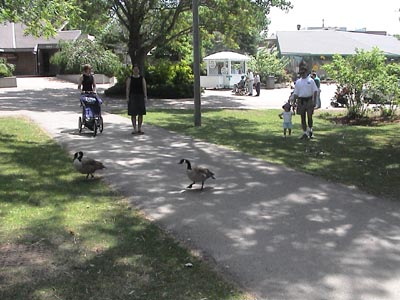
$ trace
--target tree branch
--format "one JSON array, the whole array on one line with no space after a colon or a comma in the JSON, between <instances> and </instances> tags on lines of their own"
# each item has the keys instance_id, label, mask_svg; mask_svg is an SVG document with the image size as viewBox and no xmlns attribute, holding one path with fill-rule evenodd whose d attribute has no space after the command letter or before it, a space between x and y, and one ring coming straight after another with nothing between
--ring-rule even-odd
<instances>
[{"instance_id":1,"label":"tree branch","mask_svg":"<svg viewBox=\"0 0 400 300\"><path fill-rule=\"evenodd\" d=\"M130 15L125 6L118 0L113 0L112 10L113 9L121 23L129 30L129 23L126 21L129 20ZM122 15L120 11L120 9L122 11Z\"/></svg>"}]
</instances>

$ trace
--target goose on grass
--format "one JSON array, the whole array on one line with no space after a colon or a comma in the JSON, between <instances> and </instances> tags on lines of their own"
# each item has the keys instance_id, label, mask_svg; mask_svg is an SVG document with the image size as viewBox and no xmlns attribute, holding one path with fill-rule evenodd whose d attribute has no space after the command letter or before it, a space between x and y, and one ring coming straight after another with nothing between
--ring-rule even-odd
<instances>
[{"instance_id":1,"label":"goose on grass","mask_svg":"<svg viewBox=\"0 0 400 300\"><path fill-rule=\"evenodd\" d=\"M95 171L105 168L105 166L101 162L88 157L83 158L83 153L84 152L80 151L74 154L73 164L76 170L81 173L87 175L86 180L90 174L92 179L94 176Z\"/></svg>"}]
</instances>

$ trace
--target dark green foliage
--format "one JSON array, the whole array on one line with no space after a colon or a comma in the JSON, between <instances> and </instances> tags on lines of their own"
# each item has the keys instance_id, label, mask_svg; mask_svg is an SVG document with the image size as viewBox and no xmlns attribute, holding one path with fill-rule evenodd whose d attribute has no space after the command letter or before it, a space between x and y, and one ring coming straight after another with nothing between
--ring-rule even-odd
<instances>
[{"instance_id":1,"label":"dark green foliage","mask_svg":"<svg viewBox=\"0 0 400 300\"><path fill-rule=\"evenodd\" d=\"M185 62L177 63L173 63L167 60L160 60L154 65L150 65L146 67L146 72L145 76L148 90L148 96L155 98L188 98L193 97L193 76L191 68ZM126 90L125 87L126 78L131 74L131 66L124 66L126 67L121 67L117 73L117 79L118 83L114 86L106 90L105 92L106 96L124 95Z\"/></svg>"},{"instance_id":2,"label":"dark green foliage","mask_svg":"<svg viewBox=\"0 0 400 300\"><path fill-rule=\"evenodd\" d=\"M11 64L7 63L7 60L3 58L0 58L0 77L9 77L13 75L13 71L15 70L15 66Z\"/></svg>"},{"instance_id":3,"label":"dark green foliage","mask_svg":"<svg viewBox=\"0 0 400 300\"><path fill-rule=\"evenodd\" d=\"M167 98L171 99L188 98L192 98L194 93L193 90L193 84L190 84L184 83L176 86L165 84L161 84L153 85L149 87L148 92L149 97L156 98Z\"/></svg>"},{"instance_id":4,"label":"dark green foliage","mask_svg":"<svg viewBox=\"0 0 400 300\"><path fill-rule=\"evenodd\" d=\"M161 98L188 98L193 97L193 76L191 68L185 62L178 63L174 63L164 60L156 65L147 67L146 79L148 83L148 93L150 97Z\"/></svg>"},{"instance_id":5,"label":"dark green foliage","mask_svg":"<svg viewBox=\"0 0 400 300\"><path fill-rule=\"evenodd\" d=\"M125 87L125 83L122 83L118 82L118 83L104 91L104 94L109 97L117 96L121 96L125 95L126 91Z\"/></svg>"},{"instance_id":6,"label":"dark green foliage","mask_svg":"<svg viewBox=\"0 0 400 300\"><path fill-rule=\"evenodd\" d=\"M74 74L82 72L82 66L85 64L90 64L93 68L94 73L103 74L111 77L115 75L121 64L118 57L110 51L105 49L97 43L86 39L80 39L73 42L61 42L60 44L61 50L54 55L51 59L51 63L58 65L62 74Z\"/></svg>"},{"instance_id":7,"label":"dark green foliage","mask_svg":"<svg viewBox=\"0 0 400 300\"><path fill-rule=\"evenodd\" d=\"M185 62L177 63L173 63L169 61L165 60L160 60L156 64L148 66L146 70L146 80L149 85L157 85L161 84L176 85L186 83L193 83L193 76L191 68Z\"/></svg>"}]
</instances>

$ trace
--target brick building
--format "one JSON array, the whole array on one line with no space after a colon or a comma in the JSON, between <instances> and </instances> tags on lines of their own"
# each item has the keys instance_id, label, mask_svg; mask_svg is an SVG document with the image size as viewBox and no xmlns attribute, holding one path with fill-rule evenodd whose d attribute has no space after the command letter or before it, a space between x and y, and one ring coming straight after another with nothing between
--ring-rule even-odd
<instances>
[{"instance_id":1,"label":"brick building","mask_svg":"<svg viewBox=\"0 0 400 300\"><path fill-rule=\"evenodd\" d=\"M58 43L60 40L71 41L81 38L87 38L87 36L83 35L80 30L75 30L59 31L53 38L35 37L24 34L25 25L18 23L5 23L0 25L0 57L6 58L9 63L14 64L16 68L14 74L15 75L30 75L51 76L56 74L58 70L57 66L50 64L50 57L59 50Z\"/></svg>"}]
</instances>

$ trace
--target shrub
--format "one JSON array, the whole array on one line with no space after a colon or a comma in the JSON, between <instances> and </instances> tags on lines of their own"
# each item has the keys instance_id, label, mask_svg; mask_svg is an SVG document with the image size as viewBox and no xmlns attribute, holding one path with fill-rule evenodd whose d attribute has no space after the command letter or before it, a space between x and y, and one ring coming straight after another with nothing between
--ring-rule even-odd
<instances>
[{"instance_id":1,"label":"shrub","mask_svg":"<svg viewBox=\"0 0 400 300\"><path fill-rule=\"evenodd\" d=\"M119 66L121 67L117 70L116 75L117 81L119 84L123 84L125 86L126 79L132 74L132 65L127 65L123 66ZM146 80L147 82L147 77Z\"/></svg>"},{"instance_id":2,"label":"shrub","mask_svg":"<svg viewBox=\"0 0 400 300\"><path fill-rule=\"evenodd\" d=\"M277 51L272 51L265 49L261 49L263 50L258 51L257 55L250 60L249 65L252 70L260 73L261 81L265 83L269 76L273 76L278 79L278 82L283 82L290 81L291 78L288 75L285 69L289 62L289 59L285 58L279 58Z\"/></svg>"},{"instance_id":3,"label":"shrub","mask_svg":"<svg viewBox=\"0 0 400 300\"><path fill-rule=\"evenodd\" d=\"M149 86L154 85L166 84L170 85L173 84L173 78L174 76L172 68L172 63L166 60L161 60L157 61L157 63L153 65L148 65L146 69L146 80Z\"/></svg>"},{"instance_id":4,"label":"shrub","mask_svg":"<svg viewBox=\"0 0 400 300\"><path fill-rule=\"evenodd\" d=\"M193 83L194 78L191 67L186 62L175 63L165 60L159 60L156 65L148 66L146 74L146 80L148 84L148 93L150 97L161 98L188 98L193 97Z\"/></svg>"},{"instance_id":5,"label":"shrub","mask_svg":"<svg viewBox=\"0 0 400 300\"><path fill-rule=\"evenodd\" d=\"M124 96L126 91L125 88L125 82L124 84L120 84L119 82L113 86L109 88L104 92L106 96L110 97L115 96Z\"/></svg>"},{"instance_id":6,"label":"shrub","mask_svg":"<svg viewBox=\"0 0 400 300\"><path fill-rule=\"evenodd\" d=\"M400 101L400 89L398 79L400 72L400 68L398 64L387 64L385 56L377 47L370 51L357 50L355 55L349 56L345 58L339 55L334 55L332 63L328 64L323 67L331 78L335 80L339 86L344 87L349 91L346 105L348 112L348 116L352 118L362 118L366 116L369 104L376 104L380 106L388 106L391 111L383 110L381 111L386 114L393 114Z\"/></svg>"},{"instance_id":7,"label":"shrub","mask_svg":"<svg viewBox=\"0 0 400 300\"><path fill-rule=\"evenodd\" d=\"M194 94L193 88L193 84L183 84L176 86L174 86L166 84L159 84L157 85L153 85L148 87L148 93L149 97L156 98L167 98L171 99L188 98L192 98Z\"/></svg>"},{"instance_id":8,"label":"shrub","mask_svg":"<svg viewBox=\"0 0 400 300\"><path fill-rule=\"evenodd\" d=\"M193 97L193 75L190 66L183 62L175 63L165 60L160 60L154 65L148 65L146 68L146 73L145 75L149 97L158 98L188 98ZM131 66L125 66L120 68L117 74L117 84L105 91L106 96L124 95L126 78L131 74Z\"/></svg>"},{"instance_id":9,"label":"shrub","mask_svg":"<svg viewBox=\"0 0 400 300\"><path fill-rule=\"evenodd\" d=\"M51 63L60 66L60 74L74 74L81 73L83 64L90 64L92 67L94 72L104 74L110 77L114 76L118 70L122 65L117 55L108 50L106 50L99 44L86 39L81 39L71 42L66 42L64 41L60 42L60 51L54 54L51 58Z\"/></svg>"},{"instance_id":10,"label":"shrub","mask_svg":"<svg viewBox=\"0 0 400 300\"><path fill-rule=\"evenodd\" d=\"M15 70L15 66L12 64L7 63L7 60L4 58L0 58L0 77L9 77L13 75L13 71Z\"/></svg>"},{"instance_id":11,"label":"shrub","mask_svg":"<svg viewBox=\"0 0 400 300\"><path fill-rule=\"evenodd\" d=\"M108 96L118 96L125 95L126 89L126 79L131 75L132 71L132 66L130 65L121 65L116 72L115 77L116 75L117 82L115 85L105 90L105 95Z\"/></svg>"}]
</instances>

